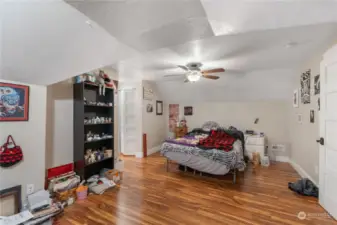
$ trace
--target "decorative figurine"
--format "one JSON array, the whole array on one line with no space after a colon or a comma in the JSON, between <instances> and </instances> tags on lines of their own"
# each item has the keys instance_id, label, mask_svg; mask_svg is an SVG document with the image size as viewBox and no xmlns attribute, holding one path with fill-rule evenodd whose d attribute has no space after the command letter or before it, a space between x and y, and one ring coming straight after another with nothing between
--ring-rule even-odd
<instances>
[{"instance_id":1,"label":"decorative figurine","mask_svg":"<svg viewBox=\"0 0 337 225\"><path fill-rule=\"evenodd\" d=\"M94 153L91 153L91 154L88 161L90 163L88 164L95 163L96 162L96 158Z\"/></svg>"}]
</instances>

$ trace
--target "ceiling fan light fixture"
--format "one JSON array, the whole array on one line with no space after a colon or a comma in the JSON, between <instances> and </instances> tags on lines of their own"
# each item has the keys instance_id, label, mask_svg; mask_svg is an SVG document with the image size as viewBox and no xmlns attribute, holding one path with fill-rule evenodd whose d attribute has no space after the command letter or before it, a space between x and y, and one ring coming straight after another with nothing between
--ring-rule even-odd
<instances>
[{"instance_id":1,"label":"ceiling fan light fixture","mask_svg":"<svg viewBox=\"0 0 337 225\"><path fill-rule=\"evenodd\" d=\"M202 75L200 71L189 71L186 76L189 81L191 82L195 82L199 80L200 80L200 78Z\"/></svg>"}]
</instances>

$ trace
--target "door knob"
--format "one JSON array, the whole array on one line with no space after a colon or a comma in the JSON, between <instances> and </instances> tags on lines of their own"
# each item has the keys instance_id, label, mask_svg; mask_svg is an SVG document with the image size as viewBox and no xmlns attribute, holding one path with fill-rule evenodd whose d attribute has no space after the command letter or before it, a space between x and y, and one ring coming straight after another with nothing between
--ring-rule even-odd
<instances>
[{"instance_id":1,"label":"door knob","mask_svg":"<svg viewBox=\"0 0 337 225\"><path fill-rule=\"evenodd\" d=\"M321 145L324 145L324 138L322 137L319 139L315 141Z\"/></svg>"}]
</instances>

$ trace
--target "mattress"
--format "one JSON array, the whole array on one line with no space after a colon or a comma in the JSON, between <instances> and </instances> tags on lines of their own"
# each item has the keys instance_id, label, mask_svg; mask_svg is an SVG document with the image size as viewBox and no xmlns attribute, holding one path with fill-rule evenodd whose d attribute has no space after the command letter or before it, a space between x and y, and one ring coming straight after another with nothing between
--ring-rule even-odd
<instances>
[{"instance_id":1,"label":"mattress","mask_svg":"<svg viewBox=\"0 0 337 225\"><path fill-rule=\"evenodd\" d=\"M245 166L242 143L240 140L236 140L233 145L233 150L228 152L222 150L214 149L204 150L199 148L195 146L189 146L178 144L165 142L161 148L161 154L171 160L173 160L183 165L190 167L199 171L217 175L223 175L227 173L232 169L244 170Z\"/></svg>"}]
</instances>

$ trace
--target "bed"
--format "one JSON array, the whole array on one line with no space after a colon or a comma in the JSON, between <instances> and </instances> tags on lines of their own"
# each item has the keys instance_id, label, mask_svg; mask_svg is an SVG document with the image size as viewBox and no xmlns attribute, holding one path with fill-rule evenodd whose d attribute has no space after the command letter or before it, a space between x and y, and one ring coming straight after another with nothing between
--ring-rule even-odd
<instances>
[{"instance_id":1,"label":"bed","mask_svg":"<svg viewBox=\"0 0 337 225\"><path fill-rule=\"evenodd\" d=\"M244 140L243 133L240 131L226 130L219 127L220 126L212 127L209 131L203 127L202 129L196 129L186 135L185 137L176 139L169 139L164 142L161 147L161 154L168 159L166 167L168 171L170 161L174 161L185 167L185 172L188 167L201 174L204 173L215 175L225 175L229 173L233 174L233 183L236 183L236 174L237 170L242 171L245 169L246 165L244 159ZM214 135L218 135L221 143L225 143L221 145L208 144L208 139L212 140ZM219 136L220 132L222 136ZM228 143L227 140L231 140Z\"/></svg>"}]
</instances>

